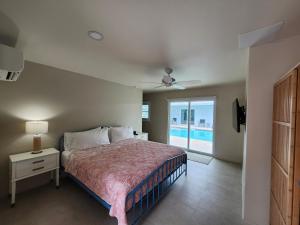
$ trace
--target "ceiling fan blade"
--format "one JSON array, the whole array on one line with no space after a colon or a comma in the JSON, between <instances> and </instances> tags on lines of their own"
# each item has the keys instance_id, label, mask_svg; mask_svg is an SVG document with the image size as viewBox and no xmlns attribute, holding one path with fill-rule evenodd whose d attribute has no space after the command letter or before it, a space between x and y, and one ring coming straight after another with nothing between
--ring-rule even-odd
<instances>
[{"instance_id":1,"label":"ceiling fan blade","mask_svg":"<svg viewBox=\"0 0 300 225\"><path fill-rule=\"evenodd\" d=\"M154 87L156 89L163 87L165 87L165 85L162 85Z\"/></svg>"},{"instance_id":2,"label":"ceiling fan blade","mask_svg":"<svg viewBox=\"0 0 300 225\"><path fill-rule=\"evenodd\" d=\"M182 90L187 89L185 87L180 85L176 83L177 84L174 84L171 86L177 89Z\"/></svg>"},{"instance_id":3,"label":"ceiling fan blade","mask_svg":"<svg viewBox=\"0 0 300 225\"><path fill-rule=\"evenodd\" d=\"M161 84L161 82L141 82L139 83L150 84Z\"/></svg>"},{"instance_id":4,"label":"ceiling fan blade","mask_svg":"<svg viewBox=\"0 0 300 225\"><path fill-rule=\"evenodd\" d=\"M177 83L184 84L182 83L187 84L198 84L202 83L201 80L189 80L185 81L179 81L175 82Z\"/></svg>"}]
</instances>

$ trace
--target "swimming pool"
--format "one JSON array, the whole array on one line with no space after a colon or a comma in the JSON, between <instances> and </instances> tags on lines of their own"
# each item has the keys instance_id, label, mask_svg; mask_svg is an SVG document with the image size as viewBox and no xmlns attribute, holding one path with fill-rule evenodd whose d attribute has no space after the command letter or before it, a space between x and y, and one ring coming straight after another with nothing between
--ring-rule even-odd
<instances>
[{"instance_id":1,"label":"swimming pool","mask_svg":"<svg viewBox=\"0 0 300 225\"><path fill-rule=\"evenodd\" d=\"M213 132L211 131L205 130L191 129L190 136L191 139L207 141L212 142L213 140ZM188 129L184 128L171 128L170 132L170 136L181 137L187 138L188 136Z\"/></svg>"}]
</instances>

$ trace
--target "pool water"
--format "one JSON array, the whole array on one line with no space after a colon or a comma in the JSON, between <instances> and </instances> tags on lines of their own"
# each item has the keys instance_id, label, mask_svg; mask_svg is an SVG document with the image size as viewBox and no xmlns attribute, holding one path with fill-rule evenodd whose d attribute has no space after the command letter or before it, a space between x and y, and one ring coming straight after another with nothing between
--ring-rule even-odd
<instances>
[{"instance_id":1,"label":"pool water","mask_svg":"<svg viewBox=\"0 0 300 225\"><path fill-rule=\"evenodd\" d=\"M190 132L190 137L191 139L207 141L212 142L213 140L213 132L211 131L205 130L191 129ZM188 136L188 129L184 128L171 128L170 132L170 136L181 137L187 138Z\"/></svg>"}]
</instances>

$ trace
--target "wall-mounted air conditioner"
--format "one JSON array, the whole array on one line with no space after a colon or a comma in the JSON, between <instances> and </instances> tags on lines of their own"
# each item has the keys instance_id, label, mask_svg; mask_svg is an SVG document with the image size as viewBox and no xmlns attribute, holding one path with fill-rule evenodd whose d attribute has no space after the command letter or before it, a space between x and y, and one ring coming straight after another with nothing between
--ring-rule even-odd
<instances>
[{"instance_id":1,"label":"wall-mounted air conditioner","mask_svg":"<svg viewBox=\"0 0 300 225\"><path fill-rule=\"evenodd\" d=\"M1 44L0 45L0 81L16 81L18 78L24 67L24 63L23 56L22 52L14 48Z\"/></svg>"}]
</instances>

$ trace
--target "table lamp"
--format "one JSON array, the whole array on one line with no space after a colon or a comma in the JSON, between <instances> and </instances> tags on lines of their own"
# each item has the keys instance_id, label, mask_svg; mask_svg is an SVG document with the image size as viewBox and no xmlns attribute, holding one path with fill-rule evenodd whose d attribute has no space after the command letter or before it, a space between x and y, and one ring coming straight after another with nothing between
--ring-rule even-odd
<instances>
[{"instance_id":1,"label":"table lamp","mask_svg":"<svg viewBox=\"0 0 300 225\"><path fill-rule=\"evenodd\" d=\"M41 137L41 134L44 134L48 132L48 122L46 121L27 121L26 124L26 133L30 134L34 134L33 139L33 149L32 154L42 153Z\"/></svg>"}]
</instances>

